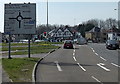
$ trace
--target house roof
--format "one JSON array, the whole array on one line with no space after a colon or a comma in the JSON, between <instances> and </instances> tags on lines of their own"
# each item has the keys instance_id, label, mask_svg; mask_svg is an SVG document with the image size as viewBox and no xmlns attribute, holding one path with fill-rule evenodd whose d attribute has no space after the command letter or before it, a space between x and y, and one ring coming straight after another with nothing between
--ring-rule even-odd
<instances>
[{"instance_id":1,"label":"house roof","mask_svg":"<svg viewBox=\"0 0 120 84\"><path fill-rule=\"evenodd\" d=\"M88 32L100 32L101 29L99 27L95 27Z\"/></svg>"}]
</instances>

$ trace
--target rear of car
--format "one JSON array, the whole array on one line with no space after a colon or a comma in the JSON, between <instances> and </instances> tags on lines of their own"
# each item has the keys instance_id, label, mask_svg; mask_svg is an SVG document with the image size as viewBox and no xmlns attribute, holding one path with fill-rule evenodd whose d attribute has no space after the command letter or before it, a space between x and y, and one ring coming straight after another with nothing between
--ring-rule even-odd
<instances>
[{"instance_id":1,"label":"rear of car","mask_svg":"<svg viewBox=\"0 0 120 84\"><path fill-rule=\"evenodd\" d=\"M73 42L70 40L66 40L64 43L63 48L68 49L73 49Z\"/></svg>"},{"instance_id":2,"label":"rear of car","mask_svg":"<svg viewBox=\"0 0 120 84\"><path fill-rule=\"evenodd\" d=\"M118 49L119 48L119 44L118 41L114 40L107 40L106 44L106 48L109 49Z\"/></svg>"}]
</instances>

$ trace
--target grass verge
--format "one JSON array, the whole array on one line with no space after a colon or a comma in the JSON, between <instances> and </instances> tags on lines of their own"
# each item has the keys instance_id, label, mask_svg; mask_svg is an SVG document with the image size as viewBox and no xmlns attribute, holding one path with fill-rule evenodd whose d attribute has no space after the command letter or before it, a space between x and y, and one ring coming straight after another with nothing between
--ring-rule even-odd
<instances>
[{"instance_id":1,"label":"grass verge","mask_svg":"<svg viewBox=\"0 0 120 84\"><path fill-rule=\"evenodd\" d=\"M33 68L35 64L35 62L36 64L39 59L40 58L17 58L11 59L3 58L2 60L2 64L4 69L8 74L11 80L12 78L13 82L31 82L32 80L32 74Z\"/></svg>"},{"instance_id":2,"label":"grass verge","mask_svg":"<svg viewBox=\"0 0 120 84\"><path fill-rule=\"evenodd\" d=\"M56 49L60 47L56 46L50 45L45 46L47 45L43 45L41 46L40 44L39 46L35 46L31 47L31 52L29 53L33 54L46 53L50 52L52 49ZM12 46L11 51L15 51L15 52L11 52L11 55L24 55L28 54L28 47L13 47ZM8 48L2 48L2 51L8 51ZM9 53L4 53L6 55ZM16 51L16 50L17 50L18 51Z\"/></svg>"}]
</instances>

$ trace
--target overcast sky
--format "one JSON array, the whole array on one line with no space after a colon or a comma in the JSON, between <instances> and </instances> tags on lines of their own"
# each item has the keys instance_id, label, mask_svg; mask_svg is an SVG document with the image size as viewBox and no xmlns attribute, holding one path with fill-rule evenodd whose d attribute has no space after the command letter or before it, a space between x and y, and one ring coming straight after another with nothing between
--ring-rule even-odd
<instances>
[{"instance_id":1,"label":"overcast sky","mask_svg":"<svg viewBox=\"0 0 120 84\"><path fill-rule=\"evenodd\" d=\"M105 20L109 18L119 19L118 18L118 14L117 10L113 10L115 9L118 9L118 1L120 0L62 0L64 1L60 0L61 1L57 0L48 0L49 2L49 24L56 24L71 25L71 26L79 24L90 19L98 19ZM37 11L36 15L37 25L41 24L45 24L47 23L46 18L46 0L42 1L44 0L19 0L20 1L18 2L18 0L4 0L5 1L0 1L0 23L1 23L0 27L0 31L3 32L4 30L4 4L7 3L11 2L11 3L22 3L27 2L25 3L31 2L32 4L32 2L36 3L36 13Z\"/></svg>"}]
</instances>

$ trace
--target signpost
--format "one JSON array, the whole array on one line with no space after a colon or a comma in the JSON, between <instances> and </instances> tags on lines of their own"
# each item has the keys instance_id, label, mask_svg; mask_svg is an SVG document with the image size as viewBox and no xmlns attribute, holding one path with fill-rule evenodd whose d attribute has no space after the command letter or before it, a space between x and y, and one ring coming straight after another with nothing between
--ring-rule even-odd
<instances>
[{"instance_id":1,"label":"signpost","mask_svg":"<svg viewBox=\"0 0 120 84\"><path fill-rule=\"evenodd\" d=\"M11 35L14 34L28 34L29 36L36 33L36 5L35 3L31 3L17 4L13 4L9 3L11 4L5 4L4 24L4 30L5 34L9 34L9 37L10 38ZM28 49L29 53L30 53L30 37L28 43L29 48ZM9 58L11 58L10 55L10 41L11 43L10 39L9 40ZM29 55L28 58L29 56L30 58L30 54L27 54Z\"/></svg>"}]
</instances>

